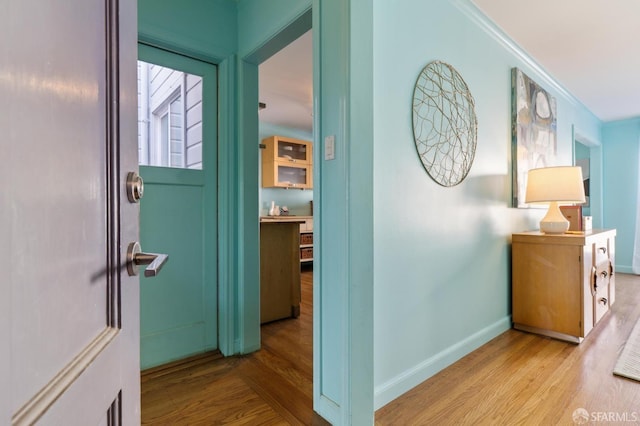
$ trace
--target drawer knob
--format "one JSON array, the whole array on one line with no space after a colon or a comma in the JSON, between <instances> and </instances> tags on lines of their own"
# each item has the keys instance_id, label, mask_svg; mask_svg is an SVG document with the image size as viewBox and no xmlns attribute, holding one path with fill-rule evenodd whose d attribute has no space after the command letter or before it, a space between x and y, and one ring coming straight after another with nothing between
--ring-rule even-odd
<instances>
[{"instance_id":1,"label":"drawer knob","mask_svg":"<svg viewBox=\"0 0 640 426\"><path fill-rule=\"evenodd\" d=\"M604 298L604 297L599 300L599 301L602 305L606 306L608 302L607 298Z\"/></svg>"},{"instance_id":2,"label":"drawer knob","mask_svg":"<svg viewBox=\"0 0 640 426\"><path fill-rule=\"evenodd\" d=\"M599 247L598 250L602 252L604 254L606 254L607 250L606 247Z\"/></svg>"}]
</instances>

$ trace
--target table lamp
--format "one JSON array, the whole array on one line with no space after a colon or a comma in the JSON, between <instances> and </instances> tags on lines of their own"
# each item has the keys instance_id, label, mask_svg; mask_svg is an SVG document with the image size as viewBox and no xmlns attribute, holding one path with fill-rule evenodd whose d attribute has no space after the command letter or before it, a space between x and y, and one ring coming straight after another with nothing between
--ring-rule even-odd
<instances>
[{"instance_id":1,"label":"table lamp","mask_svg":"<svg viewBox=\"0 0 640 426\"><path fill-rule=\"evenodd\" d=\"M546 215L540 222L540 231L549 234L563 234L569 229L569 222L560 211L559 204L585 203L585 196L581 168L574 166L559 166L533 169L528 170L525 203L548 203L549 207Z\"/></svg>"}]
</instances>

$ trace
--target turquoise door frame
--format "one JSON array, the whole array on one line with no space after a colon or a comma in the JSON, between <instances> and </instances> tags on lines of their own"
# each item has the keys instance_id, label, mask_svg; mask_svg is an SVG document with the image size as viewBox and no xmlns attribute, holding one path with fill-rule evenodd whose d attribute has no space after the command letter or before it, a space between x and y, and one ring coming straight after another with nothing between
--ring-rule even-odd
<instances>
[{"instance_id":1,"label":"turquoise door frame","mask_svg":"<svg viewBox=\"0 0 640 426\"><path fill-rule=\"evenodd\" d=\"M271 3L248 0L241 3L239 22L241 37L238 58L238 134L240 163L246 166L240 183L250 194L243 192L243 223L239 226L244 244L238 252L245 271L238 281L241 341L259 346L258 324L253 315L259 302L259 280L252 272L258 261L252 242L257 240L258 206L251 193L257 186L258 157L255 148L258 138L257 98L258 88L257 73L258 65L300 35L313 27L314 89L314 180L319 187L314 189L314 260L314 326L313 359L314 410L333 424L373 424L373 233L373 97L372 93L373 39L372 3L340 0L284 0L276 6ZM331 135L336 139L335 160L324 161L323 138ZM350 103L354 95L358 102Z\"/></svg>"},{"instance_id":2,"label":"turquoise door frame","mask_svg":"<svg viewBox=\"0 0 640 426\"><path fill-rule=\"evenodd\" d=\"M139 43L138 51L140 60L202 77L202 170L144 166L139 166L145 185L144 196L140 203L140 238L142 247L169 254L169 260L157 277L141 279L141 368L147 368L191 355L218 348L218 262L217 237L218 221L217 204L218 170L217 147L217 86L217 66Z\"/></svg>"}]
</instances>

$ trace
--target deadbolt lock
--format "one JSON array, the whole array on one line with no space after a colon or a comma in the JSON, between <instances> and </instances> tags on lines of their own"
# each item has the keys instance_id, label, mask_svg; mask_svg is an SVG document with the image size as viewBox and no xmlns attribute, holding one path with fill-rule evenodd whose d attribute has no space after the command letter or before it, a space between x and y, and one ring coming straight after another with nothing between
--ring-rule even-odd
<instances>
[{"instance_id":1,"label":"deadbolt lock","mask_svg":"<svg viewBox=\"0 0 640 426\"><path fill-rule=\"evenodd\" d=\"M144 183L142 178L135 172L129 172L127 176L126 187L128 200L132 203L138 203L143 196L144 192Z\"/></svg>"}]
</instances>

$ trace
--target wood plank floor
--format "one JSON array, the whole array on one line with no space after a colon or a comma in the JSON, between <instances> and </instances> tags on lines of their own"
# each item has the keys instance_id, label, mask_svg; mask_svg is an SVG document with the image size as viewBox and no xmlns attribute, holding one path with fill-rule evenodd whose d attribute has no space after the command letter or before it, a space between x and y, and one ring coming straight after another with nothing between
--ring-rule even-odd
<instances>
[{"instance_id":1,"label":"wood plank floor","mask_svg":"<svg viewBox=\"0 0 640 426\"><path fill-rule=\"evenodd\" d=\"M222 424L245 425L324 425L329 424L313 412L312 363L312 342L313 322L312 305L313 279L311 270L305 268L302 273L302 300L300 317L262 325L262 350L245 356L224 358L218 353L206 354L178 362L144 371L141 375L142 397L142 424L165 425L213 425Z\"/></svg>"},{"instance_id":2,"label":"wood plank floor","mask_svg":"<svg viewBox=\"0 0 640 426\"><path fill-rule=\"evenodd\" d=\"M581 345L576 345L513 330L506 332L376 412L376 425L572 425L574 411L582 407L595 419L619 419L605 424L622 424L621 420L635 420L624 424L640 424L640 383L614 376L611 372L624 343L640 314L640 277L617 274L617 299L611 311ZM262 329L263 350L246 356L226 358L211 353L187 361L145 371L142 375L142 423L164 425L190 424L303 425L328 424L312 411L312 272L303 272L301 318L264 325Z\"/></svg>"},{"instance_id":3,"label":"wood plank floor","mask_svg":"<svg viewBox=\"0 0 640 426\"><path fill-rule=\"evenodd\" d=\"M614 420L605 424L640 424L640 383L613 375L612 370L627 338L640 315L640 276L616 274L617 296L611 311L580 345L576 345L513 330L509 330L377 411L375 425L572 425L574 411L580 408L587 410L592 421Z\"/></svg>"}]
</instances>

